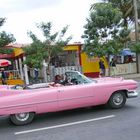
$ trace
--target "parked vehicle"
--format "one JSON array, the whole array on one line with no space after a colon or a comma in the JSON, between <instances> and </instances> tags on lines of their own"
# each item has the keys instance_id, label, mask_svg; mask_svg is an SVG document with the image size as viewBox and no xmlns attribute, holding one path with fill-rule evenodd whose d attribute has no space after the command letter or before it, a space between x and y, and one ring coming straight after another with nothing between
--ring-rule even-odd
<instances>
[{"instance_id":1,"label":"parked vehicle","mask_svg":"<svg viewBox=\"0 0 140 140\"><path fill-rule=\"evenodd\" d=\"M33 119L36 114L59 111L77 108L107 104L112 108L116 109L121 108L125 105L127 98L137 97L139 95L136 91L137 86L137 82L133 80L125 80L122 78L114 78L108 77L93 79L88 78L77 71L69 71L65 74L67 82L65 80L64 85L49 83L45 83L26 86L22 86L18 85L14 86L2 85L0 87L0 115L9 115L12 122L16 125L24 125L30 123Z\"/></svg>"}]
</instances>

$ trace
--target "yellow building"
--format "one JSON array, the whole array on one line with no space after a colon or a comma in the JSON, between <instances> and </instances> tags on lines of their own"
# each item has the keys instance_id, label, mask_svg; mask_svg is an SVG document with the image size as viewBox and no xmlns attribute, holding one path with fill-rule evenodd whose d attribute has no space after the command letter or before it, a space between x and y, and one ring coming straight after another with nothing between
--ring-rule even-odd
<instances>
[{"instance_id":1,"label":"yellow building","mask_svg":"<svg viewBox=\"0 0 140 140\"><path fill-rule=\"evenodd\" d=\"M99 67L99 58L97 57L93 57L89 58L85 52L82 52L83 44L70 44L72 45L68 45L63 49L66 51L71 51L75 52L76 56L77 54L78 59L76 58L75 57L75 61L80 61L78 62L76 63L78 64L82 67L82 71L84 74L85 75L89 77L99 77L100 70ZM108 65L105 57L100 58L104 61L105 67L106 68L108 68Z\"/></svg>"}]
</instances>

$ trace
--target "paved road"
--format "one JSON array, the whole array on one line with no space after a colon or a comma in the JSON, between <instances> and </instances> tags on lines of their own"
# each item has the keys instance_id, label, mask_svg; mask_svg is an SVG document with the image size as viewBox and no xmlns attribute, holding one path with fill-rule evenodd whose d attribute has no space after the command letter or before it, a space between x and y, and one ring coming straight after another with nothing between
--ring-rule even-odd
<instances>
[{"instance_id":1,"label":"paved road","mask_svg":"<svg viewBox=\"0 0 140 140\"><path fill-rule=\"evenodd\" d=\"M102 106L91 108L73 110L56 113L52 113L40 115L36 117L33 123L28 125L18 127L16 126L11 125L9 121L8 122L8 117L0 117L0 140L106 140L139 140L140 138L140 95L138 98L132 99L127 100L126 106L124 108L115 110L107 109L106 107ZM140 91L140 82L138 90Z\"/></svg>"}]
</instances>

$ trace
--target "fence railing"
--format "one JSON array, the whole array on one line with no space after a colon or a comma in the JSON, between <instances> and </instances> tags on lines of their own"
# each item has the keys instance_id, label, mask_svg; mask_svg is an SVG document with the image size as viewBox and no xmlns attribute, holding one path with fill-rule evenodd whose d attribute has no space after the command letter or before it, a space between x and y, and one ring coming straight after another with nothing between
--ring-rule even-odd
<instances>
[{"instance_id":1,"label":"fence railing","mask_svg":"<svg viewBox=\"0 0 140 140\"><path fill-rule=\"evenodd\" d=\"M68 66L64 67L53 67L51 71L51 75L48 76L48 81L53 81L56 74L57 75L64 75L66 71L72 70L79 71L82 73L82 69L81 66Z\"/></svg>"},{"instance_id":2,"label":"fence railing","mask_svg":"<svg viewBox=\"0 0 140 140\"><path fill-rule=\"evenodd\" d=\"M70 70L74 70L82 72L82 70L81 66L72 66L60 67L56 67L52 66L51 65L50 70L49 74L46 70L47 78L47 82L51 82L55 80L54 79L55 75L64 75L66 71ZM29 80L31 84L34 83L40 83L44 81L43 69L39 71L39 75L38 80L34 78L34 73L32 69L30 72L30 76L31 76Z\"/></svg>"},{"instance_id":3,"label":"fence railing","mask_svg":"<svg viewBox=\"0 0 140 140\"><path fill-rule=\"evenodd\" d=\"M20 74L18 70L7 70L5 71L6 77L6 79L10 80L15 79L20 79L20 77L21 79Z\"/></svg>"}]
</instances>

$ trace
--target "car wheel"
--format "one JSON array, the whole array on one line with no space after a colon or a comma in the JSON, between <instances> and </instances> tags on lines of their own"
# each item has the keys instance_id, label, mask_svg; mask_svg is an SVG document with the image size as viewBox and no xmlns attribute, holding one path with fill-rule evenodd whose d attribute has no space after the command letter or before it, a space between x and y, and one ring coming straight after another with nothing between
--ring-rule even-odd
<instances>
[{"instance_id":1,"label":"car wheel","mask_svg":"<svg viewBox=\"0 0 140 140\"><path fill-rule=\"evenodd\" d=\"M10 117L11 122L16 125L24 125L32 122L33 119L35 115L35 113L31 112L27 113L29 112L25 113L12 114Z\"/></svg>"},{"instance_id":2,"label":"car wheel","mask_svg":"<svg viewBox=\"0 0 140 140\"><path fill-rule=\"evenodd\" d=\"M126 101L126 96L124 92L123 91L120 91L113 93L108 102L108 104L111 108L116 109L121 108L125 105Z\"/></svg>"}]
</instances>

